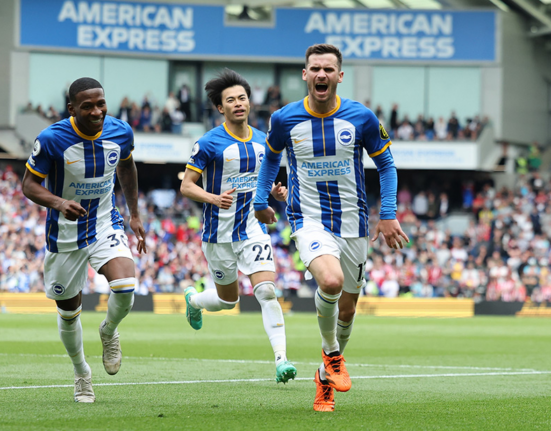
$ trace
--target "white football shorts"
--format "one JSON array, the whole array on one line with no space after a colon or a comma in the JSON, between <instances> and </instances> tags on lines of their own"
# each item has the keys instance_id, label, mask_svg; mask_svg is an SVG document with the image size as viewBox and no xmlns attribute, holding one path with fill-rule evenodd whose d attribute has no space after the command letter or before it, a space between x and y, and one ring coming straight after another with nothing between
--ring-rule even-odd
<instances>
[{"instance_id":1,"label":"white football shorts","mask_svg":"<svg viewBox=\"0 0 551 431\"><path fill-rule=\"evenodd\" d=\"M365 264L367 259L368 245L369 237L357 238L341 238L327 231L321 226L309 224L296 231L291 237L295 242L301 259L307 268L315 258L324 255L332 255L339 259L344 276L344 281L343 290L352 294L359 294L361 289L364 278Z\"/></svg>"},{"instance_id":2,"label":"white football shorts","mask_svg":"<svg viewBox=\"0 0 551 431\"><path fill-rule=\"evenodd\" d=\"M64 300L75 297L84 287L87 280L88 262L96 272L104 265L112 259L120 257L133 258L131 251L128 246L128 240L124 230L111 227L101 233L96 242L87 247L69 252L53 253L46 251L44 263L44 276L46 295L49 299Z\"/></svg>"},{"instance_id":3,"label":"white football shorts","mask_svg":"<svg viewBox=\"0 0 551 431\"><path fill-rule=\"evenodd\" d=\"M202 249L208 263L209 271L214 282L220 285L227 285L232 283L238 279L238 269L245 275L249 275L257 272L266 271L275 272L274 256L270 237L267 233L252 238L241 241L229 243L212 243L202 242Z\"/></svg>"}]
</instances>

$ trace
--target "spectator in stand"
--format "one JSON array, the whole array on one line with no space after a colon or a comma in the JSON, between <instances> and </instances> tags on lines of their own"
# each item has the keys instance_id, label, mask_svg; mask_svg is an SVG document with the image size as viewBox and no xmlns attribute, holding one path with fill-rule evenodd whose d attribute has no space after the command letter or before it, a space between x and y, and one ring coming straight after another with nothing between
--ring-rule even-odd
<instances>
[{"instance_id":1,"label":"spectator in stand","mask_svg":"<svg viewBox=\"0 0 551 431\"><path fill-rule=\"evenodd\" d=\"M443 117L439 117L438 121L437 122L434 126L435 136L436 134L436 139L441 140L446 140L448 137L448 127Z\"/></svg>"},{"instance_id":2,"label":"spectator in stand","mask_svg":"<svg viewBox=\"0 0 551 431\"><path fill-rule=\"evenodd\" d=\"M414 129L408 119L405 115L404 119L401 124L398 128L396 134L397 138L401 140L413 140L414 138Z\"/></svg>"},{"instance_id":3,"label":"spectator in stand","mask_svg":"<svg viewBox=\"0 0 551 431\"><path fill-rule=\"evenodd\" d=\"M179 102L179 109L184 115L184 119L191 122L191 93L190 89L187 84L183 84L179 90L177 98Z\"/></svg>"},{"instance_id":4,"label":"spectator in stand","mask_svg":"<svg viewBox=\"0 0 551 431\"><path fill-rule=\"evenodd\" d=\"M390 125L390 130L394 135L397 131L399 126L398 119L398 105L394 103L390 116L390 122L389 127Z\"/></svg>"},{"instance_id":5,"label":"spectator in stand","mask_svg":"<svg viewBox=\"0 0 551 431\"><path fill-rule=\"evenodd\" d=\"M145 105L142 109L140 118L139 123L138 130L145 132L149 132L153 130L152 124L151 111L149 104Z\"/></svg>"},{"instance_id":6,"label":"spectator in stand","mask_svg":"<svg viewBox=\"0 0 551 431\"><path fill-rule=\"evenodd\" d=\"M129 101L127 97L124 97L120 105L119 110L117 117L117 118L130 124L131 122L131 112L132 110Z\"/></svg>"},{"instance_id":7,"label":"spectator in stand","mask_svg":"<svg viewBox=\"0 0 551 431\"><path fill-rule=\"evenodd\" d=\"M425 191L421 191L413 198L412 210L419 219L425 219L428 211L428 200Z\"/></svg>"},{"instance_id":8,"label":"spectator in stand","mask_svg":"<svg viewBox=\"0 0 551 431\"><path fill-rule=\"evenodd\" d=\"M447 139L456 139L458 138L458 134L460 130L460 125L458 120L456 117L455 112L452 111L451 117L448 121L447 129L448 135Z\"/></svg>"},{"instance_id":9,"label":"spectator in stand","mask_svg":"<svg viewBox=\"0 0 551 431\"><path fill-rule=\"evenodd\" d=\"M160 124L161 132L165 132L172 133L172 119L169 112L167 107L164 107L161 115Z\"/></svg>"},{"instance_id":10,"label":"spectator in stand","mask_svg":"<svg viewBox=\"0 0 551 431\"><path fill-rule=\"evenodd\" d=\"M173 92L170 92L168 97L166 101L165 102L164 108L166 108L171 116L179 107L180 103L178 100L175 96Z\"/></svg>"},{"instance_id":11,"label":"spectator in stand","mask_svg":"<svg viewBox=\"0 0 551 431\"><path fill-rule=\"evenodd\" d=\"M377 105L377 107L374 113L382 124L383 124L383 128L385 125L385 119L384 112L381 105Z\"/></svg>"},{"instance_id":12,"label":"spectator in stand","mask_svg":"<svg viewBox=\"0 0 551 431\"><path fill-rule=\"evenodd\" d=\"M414 126L414 135L416 139L420 137L418 136L425 135L426 128L426 124L424 118L422 114L419 114Z\"/></svg>"}]
</instances>

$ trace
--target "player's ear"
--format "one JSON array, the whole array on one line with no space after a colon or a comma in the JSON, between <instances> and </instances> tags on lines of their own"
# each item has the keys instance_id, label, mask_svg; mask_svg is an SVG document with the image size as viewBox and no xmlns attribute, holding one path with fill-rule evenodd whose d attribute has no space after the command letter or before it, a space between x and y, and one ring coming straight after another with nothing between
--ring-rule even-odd
<instances>
[{"instance_id":1,"label":"player's ear","mask_svg":"<svg viewBox=\"0 0 551 431\"><path fill-rule=\"evenodd\" d=\"M67 105L68 112L72 115L70 116L75 116L75 111L73 106L71 102L70 101Z\"/></svg>"},{"instance_id":2,"label":"player's ear","mask_svg":"<svg viewBox=\"0 0 551 431\"><path fill-rule=\"evenodd\" d=\"M223 115L224 113L223 106L221 105L217 105L217 110L218 108L219 113Z\"/></svg>"}]
</instances>

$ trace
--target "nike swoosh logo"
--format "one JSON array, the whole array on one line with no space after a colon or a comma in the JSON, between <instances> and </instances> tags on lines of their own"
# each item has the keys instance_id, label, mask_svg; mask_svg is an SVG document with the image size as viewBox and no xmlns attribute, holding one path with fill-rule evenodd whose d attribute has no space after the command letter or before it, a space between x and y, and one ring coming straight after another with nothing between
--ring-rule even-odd
<instances>
[{"instance_id":1,"label":"nike swoosh logo","mask_svg":"<svg viewBox=\"0 0 551 431\"><path fill-rule=\"evenodd\" d=\"M293 140L294 145L295 144L298 144L306 140L308 138L303 138L305 139L297 140Z\"/></svg>"},{"instance_id":2,"label":"nike swoosh logo","mask_svg":"<svg viewBox=\"0 0 551 431\"><path fill-rule=\"evenodd\" d=\"M271 262L261 262L261 265L265 265Z\"/></svg>"},{"instance_id":3,"label":"nike swoosh logo","mask_svg":"<svg viewBox=\"0 0 551 431\"><path fill-rule=\"evenodd\" d=\"M238 158L234 158L230 159L226 158L226 160L225 158L226 162L230 162L237 159Z\"/></svg>"},{"instance_id":4,"label":"nike swoosh logo","mask_svg":"<svg viewBox=\"0 0 551 431\"><path fill-rule=\"evenodd\" d=\"M67 164L70 165L78 162L82 160L83 159L78 159L80 160L71 161L67 161Z\"/></svg>"}]
</instances>

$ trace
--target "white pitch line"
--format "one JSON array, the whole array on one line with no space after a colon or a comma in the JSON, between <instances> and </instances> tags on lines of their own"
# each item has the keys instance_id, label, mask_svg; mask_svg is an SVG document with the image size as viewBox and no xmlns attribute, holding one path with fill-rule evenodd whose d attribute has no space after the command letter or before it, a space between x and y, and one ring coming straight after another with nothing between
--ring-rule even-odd
<instances>
[{"instance_id":1,"label":"white pitch line","mask_svg":"<svg viewBox=\"0 0 551 431\"><path fill-rule=\"evenodd\" d=\"M481 373L466 373L454 374L450 373L442 374L427 374L405 375L358 376L352 377L353 380L364 379L389 379L412 378L458 377L500 376L529 375L536 375L551 374L551 371L532 371L530 372L503 372ZM125 386L148 385L166 385L217 383L241 383L264 382L273 382L275 379L263 379L231 379L209 380L166 381L154 382L138 382L116 383L98 383L94 384L95 387L102 386ZM74 385L46 385L43 386L0 387L0 390L31 389L64 388L72 388ZM312 378L297 378L294 380L303 381L310 381Z\"/></svg>"},{"instance_id":2,"label":"white pitch line","mask_svg":"<svg viewBox=\"0 0 551 431\"><path fill-rule=\"evenodd\" d=\"M394 368L407 368L430 369L457 369L485 371L510 371L531 372L539 370L522 368L521 369L513 368L480 367L464 366L421 365L393 364L367 364L347 363L347 367L371 367ZM249 360L227 359L213 359L191 358L176 358L154 357L144 357L122 356L126 360L147 360L170 361L214 362L219 363L265 364L271 365L275 362L268 360ZM20 354L0 353L0 356L42 357L49 358L66 358L68 355L58 354ZM322 361L316 362L292 362L296 365L319 365ZM89 358L102 358L102 356L86 356Z\"/></svg>"}]
</instances>

